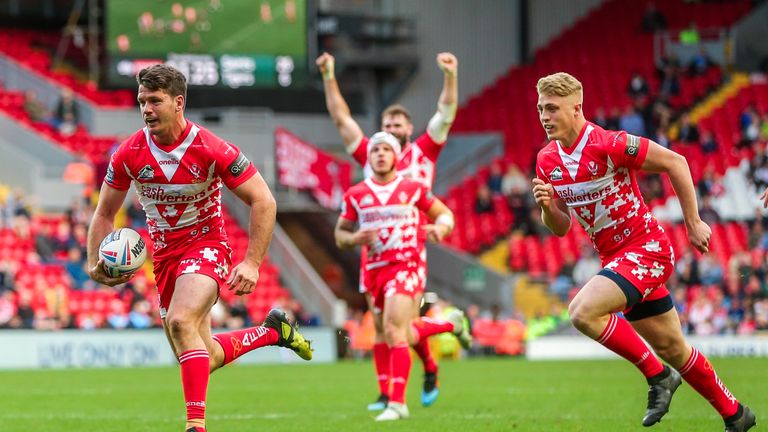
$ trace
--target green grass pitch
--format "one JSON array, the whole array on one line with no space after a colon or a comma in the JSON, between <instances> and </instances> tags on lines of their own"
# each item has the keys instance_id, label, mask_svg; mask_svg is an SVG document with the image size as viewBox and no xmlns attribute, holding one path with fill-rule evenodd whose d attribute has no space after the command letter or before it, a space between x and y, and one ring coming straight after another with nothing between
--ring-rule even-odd
<instances>
[{"instance_id":1,"label":"green grass pitch","mask_svg":"<svg viewBox=\"0 0 768 432\"><path fill-rule=\"evenodd\" d=\"M722 431L722 422L713 409L685 383L674 397L671 410L662 422L651 429L644 429L640 423L645 408L647 387L635 368L621 361L532 362L520 359L482 359L441 363L441 396L432 408L420 407L419 396L422 373L416 360L407 393L412 418L394 423L376 424L364 406L377 395L371 362L345 362L323 365L291 365L233 366L217 371L211 378L207 411L209 432L272 431L516 431ZM178 368L142 369L8 371L0 373L1 401L0 430L25 432L82 431L99 432L182 431L184 415ZM768 359L761 358L712 359L720 376L736 396L748 404L758 416L758 430L763 430L768 421Z\"/></svg>"},{"instance_id":2,"label":"green grass pitch","mask_svg":"<svg viewBox=\"0 0 768 432\"><path fill-rule=\"evenodd\" d=\"M288 22L284 9L286 0L222 0L218 2L207 0L160 1L110 0L107 4L107 44L110 52L119 52L116 40L117 35L126 35L130 40L130 53L134 55L163 55L167 52L186 53L283 55L304 56L306 51L306 6L303 0L296 0L296 13L294 21ZM138 25L139 18L143 12L150 12L156 20L161 19L168 24L173 20L171 5L178 2L186 8L195 8L198 12L198 19L207 18L208 24L204 30L190 25L180 34L166 29L162 34L156 33L141 34ZM267 24L260 20L260 5L265 2L271 6L273 20ZM193 31L200 37L200 44L197 48L190 42ZM215 9L211 7L210 3L217 3L221 6Z\"/></svg>"}]
</instances>

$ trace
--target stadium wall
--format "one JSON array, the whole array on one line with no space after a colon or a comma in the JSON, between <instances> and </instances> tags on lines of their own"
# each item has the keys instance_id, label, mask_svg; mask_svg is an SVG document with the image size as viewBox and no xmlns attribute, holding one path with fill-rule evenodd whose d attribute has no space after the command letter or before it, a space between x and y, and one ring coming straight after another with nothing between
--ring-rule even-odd
<instances>
[{"instance_id":1,"label":"stadium wall","mask_svg":"<svg viewBox=\"0 0 768 432\"><path fill-rule=\"evenodd\" d=\"M619 359L620 357L589 338L580 335L572 336L546 336L526 342L526 358L530 360L564 360ZM707 356L714 357L768 357L768 335L762 336L687 336L687 341Z\"/></svg>"},{"instance_id":2,"label":"stadium wall","mask_svg":"<svg viewBox=\"0 0 768 432\"><path fill-rule=\"evenodd\" d=\"M51 332L16 330L0 331L0 345L13 348L5 350L0 358L0 369L39 369L174 366L179 363L170 349L164 332L158 328L149 330L93 331L66 330ZM337 346L334 328L318 327L312 328L304 327L301 332L313 342L313 363L330 363L337 361ZM310 364L301 360L292 352L286 349L272 346L256 350L235 361L240 364L294 363Z\"/></svg>"}]
</instances>

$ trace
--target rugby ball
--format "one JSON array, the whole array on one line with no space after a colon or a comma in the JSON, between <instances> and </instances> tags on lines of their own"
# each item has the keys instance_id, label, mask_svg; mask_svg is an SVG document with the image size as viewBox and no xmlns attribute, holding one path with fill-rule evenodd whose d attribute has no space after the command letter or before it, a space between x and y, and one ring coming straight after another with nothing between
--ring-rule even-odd
<instances>
[{"instance_id":1,"label":"rugby ball","mask_svg":"<svg viewBox=\"0 0 768 432\"><path fill-rule=\"evenodd\" d=\"M134 272L142 266L146 258L146 244L139 233L129 228L121 228L110 233L104 238L99 247L99 253L100 257L104 262L103 266L106 274L112 277L118 277L125 274Z\"/></svg>"}]
</instances>

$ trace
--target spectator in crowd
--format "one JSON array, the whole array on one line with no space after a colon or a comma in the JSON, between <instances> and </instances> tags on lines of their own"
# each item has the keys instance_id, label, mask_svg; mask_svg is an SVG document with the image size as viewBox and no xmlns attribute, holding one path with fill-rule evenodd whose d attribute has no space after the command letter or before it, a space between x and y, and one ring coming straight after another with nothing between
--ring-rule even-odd
<instances>
[{"instance_id":1,"label":"spectator in crowd","mask_svg":"<svg viewBox=\"0 0 768 432\"><path fill-rule=\"evenodd\" d=\"M701 207L699 211L700 216L701 220L711 226L712 225L718 223L721 219L719 214L714 208L712 204L712 200L711 196L704 196L701 201Z\"/></svg>"},{"instance_id":2,"label":"spectator in crowd","mask_svg":"<svg viewBox=\"0 0 768 432\"><path fill-rule=\"evenodd\" d=\"M146 228L146 215L141 205L138 201L138 197L134 196L130 201L126 210L126 214L130 222L130 226L135 229L141 229Z\"/></svg>"},{"instance_id":3,"label":"spectator in crowd","mask_svg":"<svg viewBox=\"0 0 768 432\"><path fill-rule=\"evenodd\" d=\"M149 328L152 326L151 305L147 300L141 300L134 303L129 314L129 328L142 329Z\"/></svg>"},{"instance_id":4,"label":"spectator in crowd","mask_svg":"<svg viewBox=\"0 0 768 432\"><path fill-rule=\"evenodd\" d=\"M678 281L685 285L698 285L700 282L698 266L698 262L692 252L690 248L687 248L675 265L675 274L677 275Z\"/></svg>"},{"instance_id":5,"label":"spectator in crowd","mask_svg":"<svg viewBox=\"0 0 768 432\"><path fill-rule=\"evenodd\" d=\"M510 163L507 168L506 172L502 178L501 183L501 193L506 196L509 196L515 194L528 194L528 181L515 163Z\"/></svg>"},{"instance_id":6,"label":"spectator in crowd","mask_svg":"<svg viewBox=\"0 0 768 432\"><path fill-rule=\"evenodd\" d=\"M40 257L42 262L47 263L51 263L56 261L54 255L54 246L50 231L50 225L43 223L38 227L34 242L35 246L35 250Z\"/></svg>"},{"instance_id":7,"label":"spectator in crowd","mask_svg":"<svg viewBox=\"0 0 768 432\"><path fill-rule=\"evenodd\" d=\"M478 187L476 194L475 207L475 213L480 214L493 212L492 198L491 191L486 183L481 183Z\"/></svg>"},{"instance_id":8,"label":"spectator in crowd","mask_svg":"<svg viewBox=\"0 0 768 432\"><path fill-rule=\"evenodd\" d=\"M688 65L688 74L692 77L705 75L709 69L714 66L714 62L708 54L703 46L701 46L695 55L691 59Z\"/></svg>"},{"instance_id":9,"label":"spectator in crowd","mask_svg":"<svg viewBox=\"0 0 768 432\"><path fill-rule=\"evenodd\" d=\"M745 142L752 143L758 139L760 135L760 117L758 114L757 108L753 102L745 108L740 115L739 120L742 138Z\"/></svg>"},{"instance_id":10,"label":"spectator in crowd","mask_svg":"<svg viewBox=\"0 0 768 432\"><path fill-rule=\"evenodd\" d=\"M700 41L700 35L695 21L690 21L688 27L680 31L679 36L679 40L681 44L686 45L697 45Z\"/></svg>"},{"instance_id":11,"label":"spectator in crowd","mask_svg":"<svg viewBox=\"0 0 768 432\"><path fill-rule=\"evenodd\" d=\"M568 301L570 291L576 286L573 279L573 276L575 268L575 259L572 254L568 253L563 256L563 264L558 273L550 285L550 293L558 297L564 303Z\"/></svg>"},{"instance_id":12,"label":"spectator in crowd","mask_svg":"<svg viewBox=\"0 0 768 432\"><path fill-rule=\"evenodd\" d=\"M630 97L635 100L639 99L643 99L649 95L650 91L648 84L645 78L637 71L633 72L627 87L627 92Z\"/></svg>"},{"instance_id":13,"label":"spectator in crowd","mask_svg":"<svg viewBox=\"0 0 768 432\"><path fill-rule=\"evenodd\" d=\"M14 298L14 292L10 290L0 291L0 329L9 328L11 323L17 312L16 304Z\"/></svg>"},{"instance_id":14,"label":"spectator in crowd","mask_svg":"<svg viewBox=\"0 0 768 432\"><path fill-rule=\"evenodd\" d=\"M596 274L601 270L602 266L600 261L595 252L594 248L588 244L584 244L581 248L581 256L576 263L573 270L573 279L575 283L575 286L582 287Z\"/></svg>"},{"instance_id":15,"label":"spectator in crowd","mask_svg":"<svg viewBox=\"0 0 768 432\"><path fill-rule=\"evenodd\" d=\"M667 20L664 14L656 8L655 3L651 2L646 7L646 9L643 15L641 28L645 32L652 33L659 30L663 30L667 28Z\"/></svg>"},{"instance_id":16,"label":"spectator in crowd","mask_svg":"<svg viewBox=\"0 0 768 432\"><path fill-rule=\"evenodd\" d=\"M699 196L703 198L706 197L721 197L725 192L725 187L722 181L722 176L715 171L714 165L710 163L706 165L701 179L698 184L698 188Z\"/></svg>"},{"instance_id":17,"label":"spectator in crowd","mask_svg":"<svg viewBox=\"0 0 768 432\"><path fill-rule=\"evenodd\" d=\"M66 255L70 248L78 246L72 234L72 230L71 226L67 220L62 220L57 226L56 231L52 236L52 241L54 248L54 253L58 255Z\"/></svg>"},{"instance_id":18,"label":"spectator in crowd","mask_svg":"<svg viewBox=\"0 0 768 432\"><path fill-rule=\"evenodd\" d=\"M630 134L640 136L645 136L645 124L643 119L635 107L631 105L627 105L625 111L620 120L619 129L625 131Z\"/></svg>"},{"instance_id":19,"label":"spectator in crowd","mask_svg":"<svg viewBox=\"0 0 768 432\"><path fill-rule=\"evenodd\" d=\"M658 126L655 133L651 138L660 145L667 149L670 148L670 141L667 135L666 131L664 127Z\"/></svg>"},{"instance_id":20,"label":"spectator in crowd","mask_svg":"<svg viewBox=\"0 0 768 432\"><path fill-rule=\"evenodd\" d=\"M69 248L67 260L64 265L66 270L72 281L72 288L76 290L91 290L97 288L90 278L84 267L85 263L81 247L77 246L73 246Z\"/></svg>"},{"instance_id":21,"label":"spectator in crowd","mask_svg":"<svg viewBox=\"0 0 768 432\"><path fill-rule=\"evenodd\" d=\"M608 119L605 112L605 109L601 106L596 109L593 118L593 122L599 126L605 129L607 129L608 121Z\"/></svg>"},{"instance_id":22,"label":"spectator in crowd","mask_svg":"<svg viewBox=\"0 0 768 432\"><path fill-rule=\"evenodd\" d=\"M33 90L27 90L24 94L24 109L32 122L44 122L48 120L49 114L44 104L39 99L36 92Z\"/></svg>"},{"instance_id":23,"label":"spectator in crowd","mask_svg":"<svg viewBox=\"0 0 768 432\"><path fill-rule=\"evenodd\" d=\"M719 147L717 142L711 132L707 130L702 130L700 140L702 153L705 155L709 155L717 152Z\"/></svg>"},{"instance_id":24,"label":"spectator in crowd","mask_svg":"<svg viewBox=\"0 0 768 432\"><path fill-rule=\"evenodd\" d=\"M659 92L661 96L665 96L667 97L679 95L681 86L677 69L670 64L664 66Z\"/></svg>"},{"instance_id":25,"label":"spectator in crowd","mask_svg":"<svg viewBox=\"0 0 768 432\"><path fill-rule=\"evenodd\" d=\"M700 138L699 130L697 126L691 122L690 117L688 113L683 113L681 117L680 124L678 139L685 143L698 143Z\"/></svg>"},{"instance_id":26,"label":"spectator in crowd","mask_svg":"<svg viewBox=\"0 0 768 432\"><path fill-rule=\"evenodd\" d=\"M489 171L489 175L487 180L487 184L492 194L502 194L502 181L503 177L502 168L500 162L494 161L491 165Z\"/></svg>"},{"instance_id":27,"label":"spectator in crowd","mask_svg":"<svg viewBox=\"0 0 768 432\"><path fill-rule=\"evenodd\" d=\"M71 135L75 132L80 121L78 106L71 89L63 87L61 92L59 101L54 112L54 121L56 129L63 135L67 136Z\"/></svg>"},{"instance_id":28,"label":"spectator in crowd","mask_svg":"<svg viewBox=\"0 0 768 432\"><path fill-rule=\"evenodd\" d=\"M759 135L760 139L764 141L768 141L768 112L764 112L761 117L759 130L760 128Z\"/></svg>"},{"instance_id":29,"label":"spectator in crowd","mask_svg":"<svg viewBox=\"0 0 768 432\"><path fill-rule=\"evenodd\" d=\"M125 304L120 300L116 298L109 301L109 310L106 321L110 328L117 329L123 329L127 328L130 322L128 314L125 311Z\"/></svg>"},{"instance_id":30,"label":"spectator in crowd","mask_svg":"<svg viewBox=\"0 0 768 432\"><path fill-rule=\"evenodd\" d=\"M611 108L609 117L608 117L605 129L614 130L620 130L621 113L618 107Z\"/></svg>"},{"instance_id":31,"label":"spectator in crowd","mask_svg":"<svg viewBox=\"0 0 768 432\"><path fill-rule=\"evenodd\" d=\"M17 315L14 320L11 321L10 327L25 329L30 329L34 328L35 314L32 304L33 299L32 297L33 293L29 290L21 290L17 298Z\"/></svg>"},{"instance_id":32,"label":"spectator in crowd","mask_svg":"<svg viewBox=\"0 0 768 432\"><path fill-rule=\"evenodd\" d=\"M720 285L723 281L724 274L721 266L713 256L709 254L704 254L699 261L699 271L701 283L705 285Z\"/></svg>"},{"instance_id":33,"label":"spectator in crowd","mask_svg":"<svg viewBox=\"0 0 768 432\"><path fill-rule=\"evenodd\" d=\"M706 296L700 293L693 302L689 314L689 323L693 328L693 332L698 335L710 335L714 333L714 329L711 321L714 314L714 308L712 304Z\"/></svg>"}]
</instances>

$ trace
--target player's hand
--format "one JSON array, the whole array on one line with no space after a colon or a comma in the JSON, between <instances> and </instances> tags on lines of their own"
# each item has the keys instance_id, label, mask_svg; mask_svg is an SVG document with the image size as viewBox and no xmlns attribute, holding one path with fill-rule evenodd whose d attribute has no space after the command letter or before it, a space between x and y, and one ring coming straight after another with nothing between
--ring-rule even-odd
<instances>
[{"instance_id":1,"label":"player's hand","mask_svg":"<svg viewBox=\"0 0 768 432\"><path fill-rule=\"evenodd\" d=\"M437 64L444 74L452 76L456 76L458 69L458 61L456 57L451 53L447 52L442 52L437 55Z\"/></svg>"},{"instance_id":2,"label":"player's hand","mask_svg":"<svg viewBox=\"0 0 768 432\"><path fill-rule=\"evenodd\" d=\"M762 194L760 197L761 201L762 199L763 201L764 208L768 208L768 187Z\"/></svg>"},{"instance_id":3,"label":"player's hand","mask_svg":"<svg viewBox=\"0 0 768 432\"><path fill-rule=\"evenodd\" d=\"M533 187L533 193L536 203L543 209L549 209L553 203L554 193L554 189L552 185L538 178L534 178L532 181Z\"/></svg>"},{"instance_id":4,"label":"player's hand","mask_svg":"<svg viewBox=\"0 0 768 432\"><path fill-rule=\"evenodd\" d=\"M335 58L330 54L325 52L316 59L316 65L324 79L330 79L334 77Z\"/></svg>"},{"instance_id":5,"label":"player's hand","mask_svg":"<svg viewBox=\"0 0 768 432\"><path fill-rule=\"evenodd\" d=\"M88 269L88 273L90 278L98 283L112 287L128 282L133 276L135 272L124 274L118 277L112 277L107 274L104 269L104 261L102 257L93 268Z\"/></svg>"},{"instance_id":6,"label":"player's hand","mask_svg":"<svg viewBox=\"0 0 768 432\"><path fill-rule=\"evenodd\" d=\"M686 224L689 241L693 247L701 253L705 253L709 252L709 243L711 235L711 229L706 223L701 220L699 220L690 225Z\"/></svg>"},{"instance_id":7,"label":"player's hand","mask_svg":"<svg viewBox=\"0 0 768 432\"><path fill-rule=\"evenodd\" d=\"M242 295L251 293L255 288L259 278L259 270L258 266L243 261L232 269L227 282L229 290L234 292L237 295Z\"/></svg>"},{"instance_id":8,"label":"player's hand","mask_svg":"<svg viewBox=\"0 0 768 432\"><path fill-rule=\"evenodd\" d=\"M354 233L352 240L355 245L373 245L378 239L378 230L372 229L368 229L366 230L359 230Z\"/></svg>"},{"instance_id":9,"label":"player's hand","mask_svg":"<svg viewBox=\"0 0 768 432\"><path fill-rule=\"evenodd\" d=\"M442 241L448 234L450 229L447 225L441 223L439 224L427 224L422 227L426 232L427 240L434 243L438 243Z\"/></svg>"}]
</instances>

